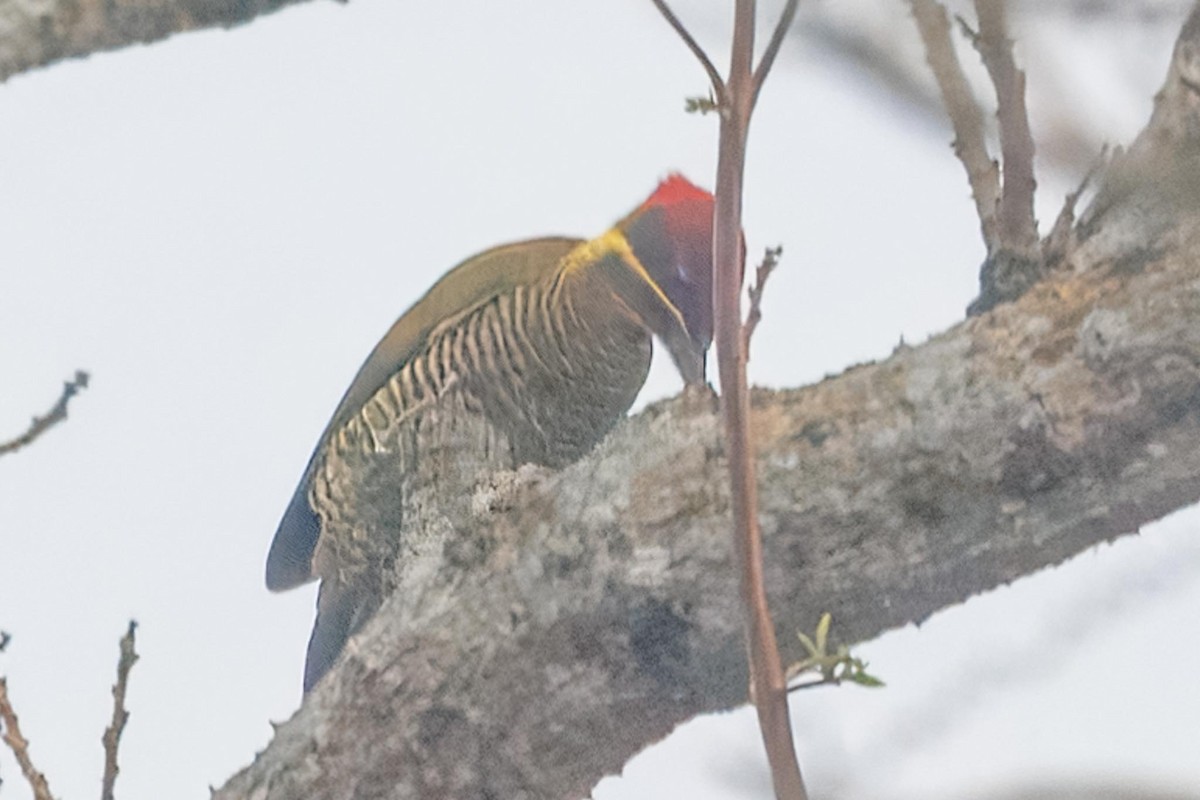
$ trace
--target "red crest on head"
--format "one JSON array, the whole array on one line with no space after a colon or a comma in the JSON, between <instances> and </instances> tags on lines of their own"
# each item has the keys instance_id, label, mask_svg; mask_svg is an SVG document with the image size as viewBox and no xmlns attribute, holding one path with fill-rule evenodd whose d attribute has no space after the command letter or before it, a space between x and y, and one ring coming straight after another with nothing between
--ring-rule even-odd
<instances>
[{"instance_id":1,"label":"red crest on head","mask_svg":"<svg viewBox=\"0 0 1200 800\"><path fill-rule=\"evenodd\" d=\"M659 186L642 205L643 209L653 206L663 206L668 207L682 203L692 202L713 203L713 194L697 186L678 173L671 173L667 178L660 182Z\"/></svg>"},{"instance_id":2,"label":"red crest on head","mask_svg":"<svg viewBox=\"0 0 1200 800\"><path fill-rule=\"evenodd\" d=\"M664 293L670 302L682 315L689 333L698 347L707 348L712 336L712 227L715 201L713 195L675 172L662 181L651 195L617 226L630 243L635 256L641 261L649 277Z\"/></svg>"},{"instance_id":3,"label":"red crest on head","mask_svg":"<svg viewBox=\"0 0 1200 800\"><path fill-rule=\"evenodd\" d=\"M639 208L638 212L661 208L669 235L674 238L694 238L710 241L714 199L711 193L697 186L678 173L670 173Z\"/></svg>"}]
</instances>

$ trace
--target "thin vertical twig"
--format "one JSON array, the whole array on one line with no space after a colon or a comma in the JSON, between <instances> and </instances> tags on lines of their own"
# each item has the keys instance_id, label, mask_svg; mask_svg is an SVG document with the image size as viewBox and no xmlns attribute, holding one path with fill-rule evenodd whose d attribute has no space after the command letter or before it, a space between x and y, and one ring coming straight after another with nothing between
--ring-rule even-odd
<instances>
[{"instance_id":1,"label":"thin vertical twig","mask_svg":"<svg viewBox=\"0 0 1200 800\"><path fill-rule=\"evenodd\" d=\"M131 619L125 634L120 641L120 652L117 669L117 679L112 691L114 697L112 720L102 737L105 756L101 800L113 800L115 781L119 772L118 757L119 742L130 713L124 708L129 674L138 657L135 650L136 622Z\"/></svg>"},{"instance_id":2,"label":"thin vertical twig","mask_svg":"<svg viewBox=\"0 0 1200 800\"><path fill-rule=\"evenodd\" d=\"M746 372L746 332L740 309L744 256L741 233L742 200L746 145L751 115L759 93L799 1L790 0L777 25L762 64L753 69L756 0L736 0L730 71L727 80L721 85L722 94L714 219L714 326L723 419L730 474L734 546L746 623L751 698L755 705L778 800L808 800L795 752L787 703L787 687L765 589L753 445L749 433L749 396ZM661 0L652 0L693 51L692 41ZM701 64L711 63L700 53Z\"/></svg>"}]
</instances>

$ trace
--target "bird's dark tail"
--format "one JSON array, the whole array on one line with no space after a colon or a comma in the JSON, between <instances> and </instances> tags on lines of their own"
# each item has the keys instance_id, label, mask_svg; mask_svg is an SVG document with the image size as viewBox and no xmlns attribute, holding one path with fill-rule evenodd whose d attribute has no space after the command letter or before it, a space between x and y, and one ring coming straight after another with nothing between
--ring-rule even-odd
<instances>
[{"instance_id":1,"label":"bird's dark tail","mask_svg":"<svg viewBox=\"0 0 1200 800\"><path fill-rule=\"evenodd\" d=\"M357 632L373 614L379 604L376 593L361 585L348 586L335 580L325 579L320 586L317 604L317 614L307 651L304 679L304 692L309 692L334 664L350 636Z\"/></svg>"}]
</instances>

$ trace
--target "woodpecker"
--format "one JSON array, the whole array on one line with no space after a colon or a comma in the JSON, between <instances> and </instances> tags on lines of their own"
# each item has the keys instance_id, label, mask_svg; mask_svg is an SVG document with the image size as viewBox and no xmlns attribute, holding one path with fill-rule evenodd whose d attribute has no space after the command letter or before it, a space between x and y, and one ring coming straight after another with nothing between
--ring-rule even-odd
<instances>
[{"instance_id":1,"label":"woodpecker","mask_svg":"<svg viewBox=\"0 0 1200 800\"><path fill-rule=\"evenodd\" d=\"M367 492L344 491L346 464L384 452L411 468L421 456L412 434L425 420L467 415L496 433L508 448L500 462L512 467L528 462L560 469L588 453L627 412L648 375L653 337L662 341L686 385L705 384L705 357L712 338L712 195L674 173L633 211L596 239L540 238L495 247L470 258L450 270L392 325L357 373L320 438L274 536L266 563L266 587L279 592L320 578L316 620L308 646L304 683L306 693L329 670L346 642L378 608L387 592L383 571L394 568L401 545L369 531L346 531L338 522L356 502L384 502L400 508L406 469L389 469L383 486Z\"/></svg>"}]
</instances>

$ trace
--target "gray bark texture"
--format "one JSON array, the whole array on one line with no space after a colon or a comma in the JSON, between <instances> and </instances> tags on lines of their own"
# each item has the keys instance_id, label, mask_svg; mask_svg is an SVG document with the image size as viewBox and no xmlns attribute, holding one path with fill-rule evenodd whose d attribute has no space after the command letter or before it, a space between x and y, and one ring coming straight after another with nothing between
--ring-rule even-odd
<instances>
[{"instance_id":1,"label":"gray bark texture","mask_svg":"<svg viewBox=\"0 0 1200 800\"><path fill-rule=\"evenodd\" d=\"M1200 8L1184 26L1168 77L1146 130L1109 171L1055 273L1019 298L924 342L803 389L755 392L753 399L768 589L785 658L800 657L795 630L810 631L827 610L842 642L862 641L1115 538L1200 497L1200 40ZM414 542L401 585L260 756L213 795L221 800L393 798L579 798L636 752L691 716L744 704L747 694L742 611L731 557L727 481L718 419L709 397L686 396L651 408L624 423L587 458L563 470L479 471L478 435L463 430L406 497L402 540ZM362 508L362 526L375 530L395 517L387 508Z\"/></svg>"},{"instance_id":2,"label":"gray bark texture","mask_svg":"<svg viewBox=\"0 0 1200 800\"><path fill-rule=\"evenodd\" d=\"M230 27L250 21L259 15L276 10L299 0L0 0L0 83L17 73L56 62L60 60L162 39L175 33L211 27Z\"/></svg>"}]
</instances>

